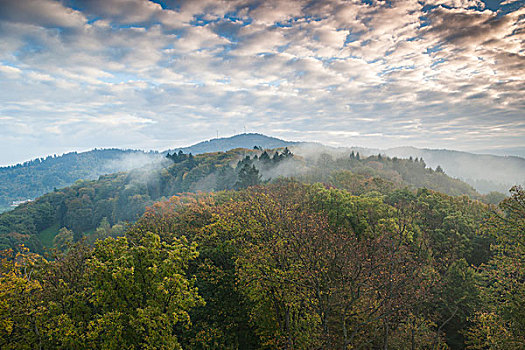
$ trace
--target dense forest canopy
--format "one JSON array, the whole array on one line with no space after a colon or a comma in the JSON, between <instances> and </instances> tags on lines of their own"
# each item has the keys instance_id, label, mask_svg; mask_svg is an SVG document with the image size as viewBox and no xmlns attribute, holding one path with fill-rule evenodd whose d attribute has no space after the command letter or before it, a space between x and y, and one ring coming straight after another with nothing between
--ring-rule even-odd
<instances>
[{"instance_id":1,"label":"dense forest canopy","mask_svg":"<svg viewBox=\"0 0 525 350\"><path fill-rule=\"evenodd\" d=\"M522 349L525 325L524 304L523 240L525 213L525 195L521 187L513 187L510 199L497 195L480 195L470 186L445 174L441 167L430 169L422 159L390 158L379 154L366 157L355 151L340 156L321 152L295 154L287 148L269 150L259 147L196 155L180 152L168 153L158 165L107 175L57 190L0 215L0 246L2 253L0 276L0 347L10 349L40 348L95 349L318 349L322 348L365 349Z\"/></svg>"},{"instance_id":2,"label":"dense forest canopy","mask_svg":"<svg viewBox=\"0 0 525 350\"><path fill-rule=\"evenodd\" d=\"M525 345L523 232L525 228L525 193L519 187L496 209L464 196L454 197L429 190L392 189L387 195L372 191L359 195L324 184L307 185L284 179L276 183L217 193L176 196L151 206L139 221L118 238L107 232L92 246L81 240L46 258L23 249L15 253L10 249L2 260L0 275L0 344L1 348L154 349L317 349L321 348L408 349L522 349Z\"/></svg>"},{"instance_id":3,"label":"dense forest canopy","mask_svg":"<svg viewBox=\"0 0 525 350\"><path fill-rule=\"evenodd\" d=\"M39 158L23 163L5 167L0 167L0 210L9 208L13 201L31 200L52 191L56 188L60 188L71 185L78 180L96 179L102 174L106 174L133 169L159 158L159 154L155 152L147 152L132 150L108 149L95 150L80 153L74 152L64 154L60 156L55 155L44 158Z\"/></svg>"},{"instance_id":4,"label":"dense forest canopy","mask_svg":"<svg viewBox=\"0 0 525 350\"><path fill-rule=\"evenodd\" d=\"M229 151L196 155L179 152L168 154L164 161L156 165L121 173L102 176L97 181L79 181L75 185L51 192L32 202L24 204L13 210L0 215L0 248L15 248L22 242L33 251L40 252L55 245L54 238L62 228L73 231L75 241L87 235L92 240L96 239L98 229L109 231L114 226L119 233L126 222L133 222L143 214L146 207L158 201L180 193L201 191L205 192L244 188L284 177L293 177L305 183L324 182L358 195L374 191L385 195L397 188L410 187L414 189L424 187L452 195L467 195L473 198L496 203L502 199L502 195L481 196L470 186L458 180L449 177L441 171L431 169L420 159L406 159L390 158L379 155L362 158L358 152L352 152L342 157L334 157L327 153L315 153L298 156L286 149L266 150L257 147L253 149L238 149Z\"/></svg>"},{"instance_id":5,"label":"dense forest canopy","mask_svg":"<svg viewBox=\"0 0 525 350\"><path fill-rule=\"evenodd\" d=\"M313 157L317 154L329 154L334 158L346 158L351 152L358 153L365 158L372 155L385 154L391 158L424 159L428 167L435 169L439 167L450 176L459 178L473 186L479 192L485 195L495 190L505 194L512 185L524 184L525 159L518 157L501 157L446 150L433 150L402 147L384 150L361 148L334 148L312 143L287 141L255 133L236 135L232 137L212 139L189 146L159 153L155 151L147 152L132 150L108 149L97 149L86 152L73 152L58 156L49 156L45 158L39 158L20 164L0 168L0 212L11 209L13 205L26 200L32 200L44 194L73 184L78 180L91 180L103 175L140 168L149 163L159 164L166 153L172 154L180 152L196 155L204 153L224 152L238 148L246 148L251 149L255 146L265 149L283 148L287 147L295 154L306 158Z\"/></svg>"}]
</instances>

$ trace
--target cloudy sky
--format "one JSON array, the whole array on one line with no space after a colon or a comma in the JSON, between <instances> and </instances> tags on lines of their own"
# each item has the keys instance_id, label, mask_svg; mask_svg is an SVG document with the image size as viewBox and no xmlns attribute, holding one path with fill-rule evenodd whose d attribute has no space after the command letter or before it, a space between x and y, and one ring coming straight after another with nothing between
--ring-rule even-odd
<instances>
[{"instance_id":1,"label":"cloudy sky","mask_svg":"<svg viewBox=\"0 0 525 350\"><path fill-rule=\"evenodd\" d=\"M187 145L217 136L230 136L245 130L293 140L319 141L331 145L355 145L381 148L404 145L477 151L525 148L525 7L521 0L394 0L390 1L364 0L191 0L187 1L109 0L0 0L0 166L48 154L107 147L158 149Z\"/></svg>"}]
</instances>

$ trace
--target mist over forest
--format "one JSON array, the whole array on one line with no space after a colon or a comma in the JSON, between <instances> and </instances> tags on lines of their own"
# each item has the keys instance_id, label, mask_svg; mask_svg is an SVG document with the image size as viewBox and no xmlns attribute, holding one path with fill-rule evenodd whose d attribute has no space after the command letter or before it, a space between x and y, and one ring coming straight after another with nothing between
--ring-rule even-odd
<instances>
[{"instance_id":1,"label":"mist over forest","mask_svg":"<svg viewBox=\"0 0 525 350\"><path fill-rule=\"evenodd\" d=\"M525 350L525 80L524 47L525 1L517 0L0 0L0 349L157 350Z\"/></svg>"},{"instance_id":2,"label":"mist over forest","mask_svg":"<svg viewBox=\"0 0 525 350\"><path fill-rule=\"evenodd\" d=\"M140 168L81 181L0 214L0 247L3 251L1 286L9 328L0 335L0 342L8 348L21 343L57 347L104 348L115 341L102 335L114 331L118 344L198 348L208 346L243 348L338 348L359 345L425 348L437 347L472 348L489 340L517 350L521 347L520 308L509 315L503 312L501 293L512 299L521 296L506 288L520 288L521 283L503 272L524 273L518 264L523 255L519 244L509 251L505 244L521 237L525 217L523 188L514 186L509 197L494 193L482 195L469 185L446 175L442 168L431 169L422 158L391 158L381 154L364 156L359 152L298 145L289 148L265 149L259 146L197 155L172 151ZM487 336L486 317L506 331ZM495 290L491 285L496 279L501 283Z\"/></svg>"},{"instance_id":3,"label":"mist over forest","mask_svg":"<svg viewBox=\"0 0 525 350\"><path fill-rule=\"evenodd\" d=\"M71 185L78 180L88 180L95 179L102 175L144 167L158 167L164 162L166 153L182 151L186 153L199 154L209 152L226 151L237 148L251 149L255 146L268 149L280 147L288 147L301 157L315 161L323 153L335 158L345 158L353 151L367 157L378 154L405 159L414 158L423 159L428 167L435 169L440 166L446 174L466 182L483 195L495 191L505 195L512 186L525 183L525 159L518 157L506 157L474 154L449 150L439 150L419 149L411 147L382 150L359 147L330 147L317 143L287 141L259 134L241 134L228 138L213 139L187 147L171 149L165 152L110 149L103 149L86 152L73 152L58 156L50 156L7 167L0 167L0 209L5 210L11 209L14 203L32 200L50 191ZM267 177L292 176L298 174L303 170L282 167L282 173Z\"/></svg>"}]
</instances>

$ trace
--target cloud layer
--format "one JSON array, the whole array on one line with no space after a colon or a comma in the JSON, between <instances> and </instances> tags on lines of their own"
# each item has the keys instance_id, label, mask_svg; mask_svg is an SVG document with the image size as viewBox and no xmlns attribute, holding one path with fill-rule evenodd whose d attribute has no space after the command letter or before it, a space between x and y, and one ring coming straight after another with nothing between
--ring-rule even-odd
<instances>
[{"instance_id":1,"label":"cloud layer","mask_svg":"<svg viewBox=\"0 0 525 350\"><path fill-rule=\"evenodd\" d=\"M5 150L0 158L0 164L7 164L46 154L97 147L166 148L185 145L215 136L217 129L222 137L247 129L289 139L318 141L332 145L387 147L402 145L470 150L525 146L525 9L520 2L507 1L491 9L479 0L405 0L383 1L200 0L177 1L119 0L43 0L0 0L0 148Z\"/></svg>"}]
</instances>

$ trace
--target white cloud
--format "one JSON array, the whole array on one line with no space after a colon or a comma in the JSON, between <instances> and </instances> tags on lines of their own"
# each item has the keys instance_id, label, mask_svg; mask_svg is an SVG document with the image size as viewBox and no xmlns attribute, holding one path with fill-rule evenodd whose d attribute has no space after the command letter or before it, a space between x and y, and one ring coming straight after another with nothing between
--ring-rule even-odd
<instances>
[{"instance_id":1,"label":"white cloud","mask_svg":"<svg viewBox=\"0 0 525 350\"><path fill-rule=\"evenodd\" d=\"M302 1L274 0L269 0L265 1L261 1L259 6L249 12L249 14L257 23L261 23L265 25L272 25L277 22L284 22L296 17L301 16L304 2Z\"/></svg>"},{"instance_id":2,"label":"white cloud","mask_svg":"<svg viewBox=\"0 0 525 350\"><path fill-rule=\"evenodd\" d=\"M69 28L82 26L86 21L85 16L80 12L64 6L59 2L51 0L25 0L21 1L5 0L0 0L0 19L14 22L18 22L47 27L62 27Z\"/></svg>"},{"instance_id":3,"label":"white cloud","mask_svg":"<svg viewBox=\"0 0 525 350\"><path fill-rule=\"evenodd\" d=\"M3 74L12 79L14 78L18 78L20 75L22 71L18 68L10 66L4 65L0 65L0 73Z\"/></svg>"},{"instance_id":4,"label":"white cloud","mask_svg":"<svg viewBox=\"0 0 525 350\"><path fill-rule=\"evenodd\" d=\"M329 0L323 1L182 1L174 8L143 0L77 1L73 10L70 3L47 0L14 1L0 0L0 92L0 115L15 119L1 119L10 126L1 133L12 133L9 143L0 147L36 147L44 142L62 148L114 146L156 148L167 148L212 137L219 128L223 134L242 130L257 131L292 138L309 135L319 141L387 148L398 141L418 146L475 149L490 141L496 147L507 143L522 147L523 141L515 135L525 135L524 104L523 7L506 14L485 9L476 1L373 1L369 4L358 1ZM22 134L19 130L23 125L30 127Z\"/></svg>"},{"instance_id":5,"label":"white cloud","mask_svg":"<svg viewBox=\"0 0 525 350\"><path fill-rule=\"evenodd\" d=\"M425 0L424 3L428 5L432 5L439 6L443 5L445 6L457 8L470 8L475 7L483 9L485 6L484 2L480 0Z\"/></svg>"}]
</instances>

